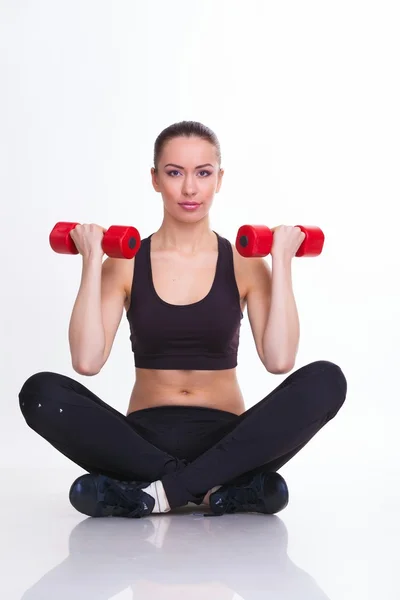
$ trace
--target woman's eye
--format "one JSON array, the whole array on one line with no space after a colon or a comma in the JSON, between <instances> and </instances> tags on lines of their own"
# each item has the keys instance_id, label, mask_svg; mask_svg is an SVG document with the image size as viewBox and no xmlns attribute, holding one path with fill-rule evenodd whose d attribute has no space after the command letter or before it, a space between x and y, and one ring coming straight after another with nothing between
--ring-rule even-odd
<instances>
[{"instance_id":1,"label":"woman's eye","mask_svg":"<svg viewBox=\"0 0 400 600\"><path fill-rule=\"evenodd\" d=\"M179 171L175 170L171 171L170 172L169 170L168 175L173 176L175 176L171 174L175 173L179 173Z\"/></svg>"},{"instance_id":2,"label":"woman's eye","mask_svg":"<svg viewBox=\"0 0 400 600\"><path fill-rule=\"evenodd\" d=\"M206 170L202 170L202 171L199 172L202 173L206 173L207 175L207 176L211 174L210 172Z\"/></svg>"}]
</instances>

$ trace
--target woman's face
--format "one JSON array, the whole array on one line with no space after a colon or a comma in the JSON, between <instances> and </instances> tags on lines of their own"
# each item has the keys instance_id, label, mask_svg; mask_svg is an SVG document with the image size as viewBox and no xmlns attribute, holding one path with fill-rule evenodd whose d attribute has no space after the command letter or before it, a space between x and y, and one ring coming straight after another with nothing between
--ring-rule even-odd
<instances>
[{"instance_id":1,"label":"woman's face","mask_svg":"<svg viewBox=\"0 0 400 600\"><path fill-rule=\"evenodd\" d=\"M165 210L176 219L193 222L201 219L207 214L213 202L214 194L218 192L222 182L223 170L219 168L216 149L209 141L196 137L177 137L165 144L159 160L157 173L151 168L153 188L162 195Z\"/></svg>"}]
</instances>

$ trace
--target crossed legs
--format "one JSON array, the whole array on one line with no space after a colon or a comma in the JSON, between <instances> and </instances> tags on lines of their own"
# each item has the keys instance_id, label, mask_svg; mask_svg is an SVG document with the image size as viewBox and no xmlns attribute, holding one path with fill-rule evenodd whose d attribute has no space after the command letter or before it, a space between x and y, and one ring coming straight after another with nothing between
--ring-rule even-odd
<instances>
[{"instance_id":1,"label":"crossed legs","mask_svg":"<svg viewBox=\"0 0 400 600\"><path fill-rule=\"evenodd\" d=\"M137 432L129 419L108 405L80 383L64 375L48 372L36 373L25 382L19 394L20 407L28 425L58 450L89 473L102 474L115 479L149 482L161 481L171 509L192 502L200 505L211 488L233 481L244 474L256 472L260 469L277 471L289 460L330 420L337 414L346 397L347 383L342 371L336 364L326 361L316 361L295 371L261 401L241 415L223 424L218 432L213 431L213 443L192 461L178 458L154 445Z\"/></svg>"}]
</instances>

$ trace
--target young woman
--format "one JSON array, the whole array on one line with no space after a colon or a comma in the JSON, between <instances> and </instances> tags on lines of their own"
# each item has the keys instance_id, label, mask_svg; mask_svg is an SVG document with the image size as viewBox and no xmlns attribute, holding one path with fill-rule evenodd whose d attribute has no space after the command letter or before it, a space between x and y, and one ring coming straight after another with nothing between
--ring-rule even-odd
<instances>
[{"instance_id":1,"label":"young woman","mask_svg":"<svg viewBox=\"0 0 400 600\"><path fill-rule=\"evenodd\" d=\"M236 374L240 326L246 308L258 355L268 372L280 374L293 370L299 339L299 321L291 282L291 262L305 236L298 227L281 226L275 229L271 253L272 268L261 258L242 258L231 243L210 228L209 213L216 193L220 191L223 175L219 142L214 133L201 123L184 121L166 128L155 141L152 187L163 196L164 217L157 231L143 240L134 260L104 258L101 245L104 229L95 225L78 225L70 234L83 259L82 279L70 321L69 338L73 369L81 375L97 375L107 360L125 307L137 375L126 416L113 409L80 383L59 373L41 372L30 376L19 393L20 407L28 425L58 450L88 472L73 483L69 495L73 506L85 515L137 517L168 511L191 502L208 505L212 514L253 511L271 514L284 509L288 502L288 487L277 471L299 451L340 409L347 394L347 382L340 367L328 361L316 361L293 372L276 388L247 412Z\"/></svg>"}]
</instances>

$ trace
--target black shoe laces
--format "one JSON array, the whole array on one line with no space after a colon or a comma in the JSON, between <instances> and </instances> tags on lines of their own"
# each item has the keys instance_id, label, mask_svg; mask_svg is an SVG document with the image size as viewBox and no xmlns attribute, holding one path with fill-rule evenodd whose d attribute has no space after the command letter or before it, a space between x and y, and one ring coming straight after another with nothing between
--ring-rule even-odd
<instances>
[{"instance_id":1,"label":"black shoe laces","mask_svg":"<svg viewBox=\"0 0 400 600\"><path fill-rule=\"evenodd\" d=\"M240 510L248 510L255 509L259 503L259 495L258 490L251 486L244 486L242 487L233 487L228 491L227 500L225 506L226 508L225 512L229 513L233 512L237 512Z\"/></svg>"},{"instance_id":2,"label":"black shoe laces","mask_svg":"<svg viewBox=\"0 0 400 600\"><path fill-rule=\"evenodd\" d=\"M113 508L117 512L122 511L129 517L141 516L143 512L143 506L142 489L138 486L146 484L135 482L129 482L109 480L106 483L104 502Z\"/></svg>"},{"instance_id":3,"label":"black shoe laces","mask_svg":"<svg viewBox=\"0 0 400 600\"><path fill-rule=\"evenodd\" d=\"M203 516L220 516L226 513L233 513L243 511L256 511L262 503L264 491L261 479L259 477L255 477L250 480L247 480L247 485L244 481L238 485L228 485L224 491L220 490L222 498L222 502L220 504L221 512Z\"/></svg>"}]
</instances>

